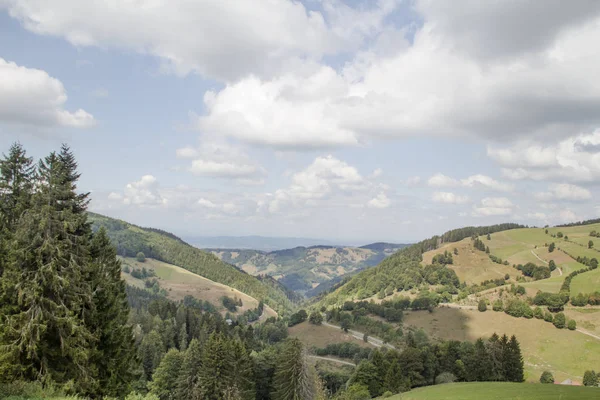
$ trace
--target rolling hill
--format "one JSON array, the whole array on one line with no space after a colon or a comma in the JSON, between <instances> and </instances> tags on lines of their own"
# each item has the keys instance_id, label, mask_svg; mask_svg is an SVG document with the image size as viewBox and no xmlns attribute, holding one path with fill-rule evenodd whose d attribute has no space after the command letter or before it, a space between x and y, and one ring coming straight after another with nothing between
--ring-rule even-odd
<instances>
[{"instance_id":1,"label":"rolling hill","mask_svg":"<svg viewBox=\"0 0 600 400\"><path fill-rule=\"evenodd\" d=\"M519 400L523 399L532 400L588 400L597 399L599 394L597 388L556 385L551 385L496 382L479 382L475 383L456 383L432 386L415 389L409 392L394 396L389 398L395 400L454 400L458 399L465 400L477 400L481 399L492 400Z\"/></svg>"},{"instance_id":2,"label":"rolling hill","mask_svg":"<svg viewBox=\"0 0 600 400\"><path fill-rule=\"evenodd\" d=\"M209 280L229 286L254 298L263 301L279 313L284 313L292 308L293 293L289 293L286 289L275 280L267 276L252 276L227 263L222 261L211 253L198 249L188 244L173 234L156 229L139 227L129 223L93 213L89 213L88 218L94 229L105 228L119 255L123 257L135 257L138 252L143 252L147 257L185 269Z\"/></svg>"},{"instance_id":3,"label":"rolling hill","mask_svg":"<svg viewBox=\"0 0 600 400\"><path fill-rule=\"evenodd\" d=\"M309 247L297 247L289 249L266 252L257 250L237 249L206 249L224 261L235 265L246 272L253 275L266 274L278 279L281 283L291 290L310 295L316 294L313 290L321 284L343 276L348 276L360 270L376 265L394 252L407 246L406 244L376 243L360 247L315 246Z\"/></svg>"}]
</instances>

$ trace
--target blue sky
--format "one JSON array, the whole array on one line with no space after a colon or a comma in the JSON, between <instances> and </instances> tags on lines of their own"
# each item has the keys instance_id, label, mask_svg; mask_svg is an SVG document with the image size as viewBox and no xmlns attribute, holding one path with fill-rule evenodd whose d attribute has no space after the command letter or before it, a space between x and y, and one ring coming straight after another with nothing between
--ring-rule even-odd
<instances>
[{"instance_id":1,"label":"blue sky","mask_svg":"<svg viewBox=\"0 0 600 400\"><path fill-rule=\"evenodd\" d=\"M488 2L461 0L454 2L382 0L377 2L328 0L236 2L177 0L148 0L135 2L89 1L0 0L0 135L4 152L13 141L20 141L36 159L68 142L78 157L82 174L80 189L92 192L92 210L140 224L158 227L183 235L251 235L316 237L342 242L400 241L417 240L455 227L512 221L532 225L556 224L600 216L598 183L600 178L600 50L592 44L600 41L600 6L592 2Z\"/></svg>"}]
</instances>

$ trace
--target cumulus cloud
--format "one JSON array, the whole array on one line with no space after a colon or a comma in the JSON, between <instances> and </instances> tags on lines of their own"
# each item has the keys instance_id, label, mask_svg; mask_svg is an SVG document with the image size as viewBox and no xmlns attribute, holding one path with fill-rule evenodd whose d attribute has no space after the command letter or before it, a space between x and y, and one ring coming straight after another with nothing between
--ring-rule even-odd
<instances>
[{"instance_id":1,"label":"cumulus cloud","mask_svg":"<svg viewBox=\"0 0 600 400\"><path fill-rule=\"evenodd\" d=\"M43 127L53 127L60 126L82 128L93 126L95 121L92 115L81 109L71 112L64 109L63 107L67 100L66 92L62 83L42 70L23 67L0 58L0 122L12 124L19 124Z\"/></svg>"},{"instance_id":2,"label":"cumulus cloud","mask_svg":"<svg viewBox=\"0 0 600 400\"><path fill-rule=\"evenodd\" d=\"M123 203L127 205L148 206L163 206L167 204L167 199L163 198L159 192L158 187L158 183L155 177L151 175L144 175L140 180L127 184L124 190ZM118 199L118 196L112 195L113 199Z\"/></svg>"},{"instance_id":3,"label":"cumulus cloud","mask_svg":"<svg viewBox=\"0 0 600 400\"><path fill-rule=\"evenodd\" d=\"M414 177L410 177L403 181L403 183L407 186L414 186L418 185L421 181L421 177L419 176L412 176Z\"/></svg>"},{"instance_id":4,"label":"cumulus cloud","mask_svg":"<svg viewBox=\"0 0 600 400\"><path fill-rule=\"evenodd\" d=\"M229 82L251 74L268 75L287 68L290 61L299 58L319 58L323 55L356 49L367 36L377 32L385 17L395 9L396 1L383 1L368 10L356 11L340 2L328 0L324 12L310 11L300 2L285 0L250 2L226 2L219 0L156 0L144 3L125 1L111 3L100 1L89 2L82 8L78 0L62 0L51 4L43 0L6 0L0 4L8 9L9 14L20 21L26 29L39 34L63 37L75 46L113 47L156 56L162 60L164 70L184 75L192 71Z\"/></svg>"},{"instance_id":5,"label":"cumulus cloud","mask_svg":"<svg viewBox=\"0 0 600 400\"><path fill-rule=\"evenodd\" d=\"M203 139L198 147L187 146L176 151L177 158L192 159L189 171L196 175L217 178L235 179L244 184L259 184L262 180L262 176L266 173L264 169L249 157L241 148L233 146L224 141L214 140L210 138Z\"/></svg>"},{"instance_id":6,"label":"cumulus cloud","mask_svg":"<svg viewBox=\"0 0 600 400\"><path fill-rule=\"evenodd\" d=\"M301 205L311 205L316 201L328 197L335 193L349 193L365 190L368 185L356 168L330 155L325 157L317 157L307 168L292 175L289 188L277 190L269 204L269 211L274 212L279 212L283 206L288 205L296 206Z\"/></svg>"},{"instance_id":7,"label":"cumulus cloud","mask_svg":"<svg viewBox=\"0 0 600 400\"><path fill-rule=\"evenodd\" d=\"M453 178L447 176L440 173L438 173L429 178L427 182L428 185L434 187L452 187L457 186L461 183L459 181Z\"/></svg>"},{"instance_id":8,"label":"cumulus cloud","mask_svg":"<svg viewBox=\"0 0 600 400\"><path fill-rule=\"evenodd\" d=\"M387 208L391 205L391 201L387 196L385 193L381 192L374 198L368 201L367 206L370 208L378 208L380 209Z\"/></svg>"},{"instance_id":9,"label":"cumulus cloud","mask_svg":"<svg viewBox=\"0 0 600 400\"><path fill-rule=\"evenodd\" d=\"M502 198L495 198L489 197L481 200L480 205L474 206L472 212L472 216L480 217L497 216L504 216L512 214L514 205L508 198L500 197Z\"/></svg>"},{"instance_id":10,"label":"cumulus cloud","mask_svg":"<svg viewBox=\"0 0 600 400\"><path fill-rule=\"evenodd\" d=\"M432 196L432 201L440 203L453 204L463 204L469 202L469 196L463 196L457 195L451 192L434 192Z\"/></svg>"},{"instance_id":11,"label":"cumulus cloud","mask_svg":"<svg viewBox=\"0 0 600 400\"><path fill-rule=\"evenodd\" d=\"M576 182L590 182L600 179L600 129L591 133L581 134L569 137L554 144L546 145L535 142L526 142L518 143L510 147L501 147L489 146L487 151L488 155L502 166L504 175L515 180L525 179L540 180L564 180Z\"/></svg>"},{"instance_id":12,"label":"cumulus cloud","mask_svg":"<svg viewBox=\"0 0 600 400\"><path fill-rule=\"evenodd\" d=\"M579 201L587 200L593 198L591 193L588 189L575 185L562 183L564 184L550 184L548 192L541 192L536 194L535 197L539 200L545 201L556 200Z\"/></svg>"},{"instance_id":13,"label":"cumulus cloud","mask_svg":"<svg viewBox=\"0 0 600 400\"><path fill-rule=\"evenodd\" d=\"M475 187L479 186L487 188L492 190L508 192L514 189L513 185L505 183L500 182L488 176L477 174L479 175L474 175L462 180L461 182L463 186L470 187Z\"/></svg>"},{"instance_id":14,"label":"cumulus cloud","mask_svg":"<svg viewBox=\"0 0 600 400\"><path fill-rule=\"evenodd\" d=\"M460 180L438 173L429 178L428 185L434 187L454 187L461 186L469 188L483 188L496 191L502 191L506 192L511 191L514 189L513 185L501 182L498 181L488 176L480 174L470 176L464 179Z\"/></svg>"}]
</instances>

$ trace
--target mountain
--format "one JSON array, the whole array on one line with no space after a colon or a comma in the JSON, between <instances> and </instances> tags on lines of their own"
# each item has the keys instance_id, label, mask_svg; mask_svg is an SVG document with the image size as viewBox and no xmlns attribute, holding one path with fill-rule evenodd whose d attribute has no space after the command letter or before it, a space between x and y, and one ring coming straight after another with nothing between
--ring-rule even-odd
<instances>
[{"instance_id":1,"label":"mountain","mask_svg":"<svg viewBox=\"0 0 600 400\"><path fill-rule=\"evenodd\" d=\"M441 243L456 242L469 237L523 227L516 224L501 224L485 227L467 227L449 231L440 236L435 236L404 248L387 257L376 266L360 272L328 294L322 300L324 304L338 304L349 298L364 299L380 293L392 293L398 290L410 290L427 281L431 284L437 283L456 286L460 283L455 275L451 277L448 269L435 267L429 268L422 268L421 263L424 253L437 248ZM374 244L375 248L382 245Z\"/></svg>"},{"instance_id":2,"label":"mountain","mask_svg":"<svg viewBox=\"0 0 600 400\"><path fill-rule=\"evenodd\" d=\"M199 237L187 237L186 240L191 244L199 248L228 249L251 249L269 252L270 251L294 248L295 247L307 247L319 245L335 246L337 243L321 239L286 237L245 236L203 236Z\"/></svg>"},{"instance_id":3,"label":"mountain","mask_svg":"<svg viewBox=\"0 0 600 400\"><path fill-rule=\"evenodd\" d=\"M276 279L291 290L310 295L317 294L326 289L312 291L318 286L332 281L337 282L343 277L351 275L357 271L376 265L394 252L407 246L406 244L376 243L360 247L343 247L322 245L307 247L302 246L293 248L268 252L258 250L236 249L207 249L223 261L233 264L248 273L254 275L264 274L269 275Z\"/></svg>"},{"instance_id":4,"label":"mountain","mask_svg":"<svg viewBox=\"0 0 600 400\"><path fill-rule=\"evenodd\" d=\"M280 283L268 276L252 276L221 260L209 252L204 251L190 245L174 234L153 228L144 228L119 220L89 212L88 217L95 231L103 226L106 230L119 255L125 257L135 257L138 252L143 252L146 257L154 259L183 268L189 271L218 283L230 286L258 300L262 300L278 312L284 312L292 307L290 298L294 298L294 294L289 292Z\"/></svg>"}]
</instances>

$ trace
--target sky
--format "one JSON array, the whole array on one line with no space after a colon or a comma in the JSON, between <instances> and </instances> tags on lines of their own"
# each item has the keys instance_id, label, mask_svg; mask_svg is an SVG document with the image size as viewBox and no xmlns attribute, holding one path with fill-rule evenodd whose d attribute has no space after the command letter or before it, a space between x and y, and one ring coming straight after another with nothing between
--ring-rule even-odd
<instances>
[{"instance_id":1,"label":"sky","mask_svg":"<svg viewBox=\"0 0 600 400\"><path fill-rule=\"evenodd\" d=\"M252 235L321 238L338 242L415 241L458 227L509 222L540 226L600 217L600 2L580 0L430 1L257 0L253 1L189 0L0 0L0 152L17 140L37 159L67 143L74 150L82 175L78 189L91 192L91 210L138 224L166 229L182 236Z\"/></svg>"}]
</instances>

